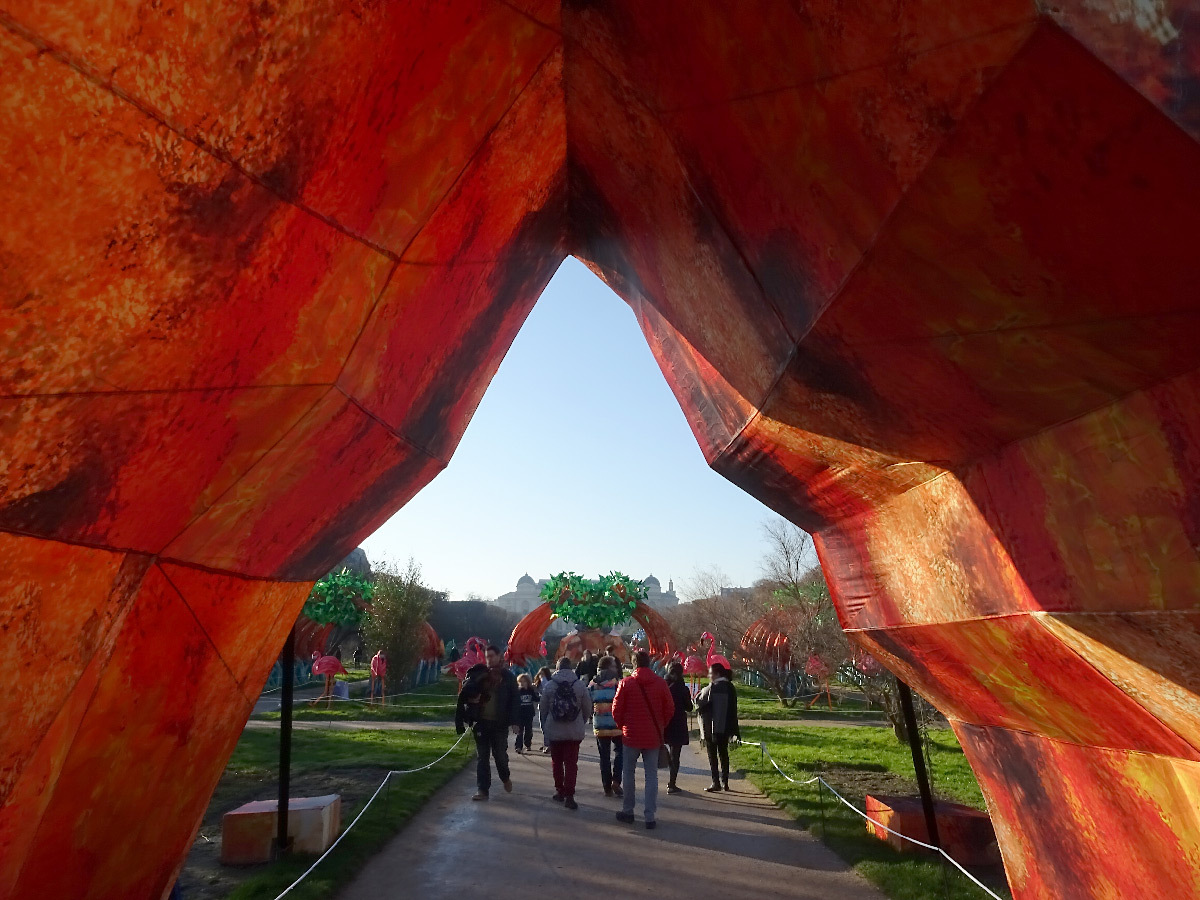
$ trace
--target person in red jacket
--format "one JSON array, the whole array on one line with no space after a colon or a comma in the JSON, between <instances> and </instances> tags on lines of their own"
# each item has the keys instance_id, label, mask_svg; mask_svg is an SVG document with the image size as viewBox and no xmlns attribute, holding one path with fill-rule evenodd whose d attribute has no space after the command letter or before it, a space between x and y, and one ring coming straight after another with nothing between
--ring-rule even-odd
<instances>
[{"instance_id":1,"label":"person in red jacket","mask_svg":"<svg viewBox=\"0 0 1200 900\"><path fill-rule=\"evenodd\" d=\"M650 656L646 650L638 650L635 656L636 669L633 674L622 680L614 697L611 713L622 731L623 753L623 768L625 787L622 810L615 815L623 823L633 823L636 799L635 778L638 758L643 762L645 791L644 814L646 829L653 829L656 824L659 749L662 745L664 729L674 713L674 702L668 684L650 668Z\"/></svg>"}]
</instances>

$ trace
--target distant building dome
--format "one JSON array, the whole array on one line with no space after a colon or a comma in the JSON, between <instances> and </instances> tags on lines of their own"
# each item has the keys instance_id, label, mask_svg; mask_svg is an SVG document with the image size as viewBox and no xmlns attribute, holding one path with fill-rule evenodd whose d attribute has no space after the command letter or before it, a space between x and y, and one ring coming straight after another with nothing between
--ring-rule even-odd
<instances>
[{"instance_id":1,"label":"distant building dome","mask_svg":"<svg viewBox=\"0 0 1200 900\"><path fill-rule=\"evenodd\" d=\"M651 574L650 576L643 580L643 585L648 589L661 589L661 582Z\"/></svg>"},{"instance_id":2,"label":"distant building dome","mask_svg":"<svg viewBox=\"0 0 1200 900\"><path fill-rule=\"evenodd\" d=\"M535 582L528 573L527 573L518 580L517 585L519 587L525 585L535 585Z\"/></svg>"}]
</instances>

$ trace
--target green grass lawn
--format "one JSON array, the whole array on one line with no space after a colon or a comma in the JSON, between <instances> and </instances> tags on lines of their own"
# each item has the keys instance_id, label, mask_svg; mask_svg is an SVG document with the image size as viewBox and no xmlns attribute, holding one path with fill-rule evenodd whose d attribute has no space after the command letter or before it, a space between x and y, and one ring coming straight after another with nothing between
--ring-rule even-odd
<instances>
[{"instance_id":1,"label":"green grass lawn","mask_svg":"<svg viewBox=\"0 0 1200 900\"><path fill-rule=\"evenodd\" d=\"M458 739L452 728L421 731L298 731L293 733L292 758L293 797L341 792L343 829L354 819L389 770L416 768L441 756ZM228 897L232 900L272 900L315 861L315 856L299 855L262 866L232 869L218 865L220 815L244 802L275 796L280 737L276 732L246 731L238 743L207 812L201 832L211 832L210 844L197 843L184 870L187 897ZM445 760L428 771L392 777L390 784L334 851L289 897L304 900L333 897L427 800L472 758L474 746L468 738Z\"/></svg>"},{"instance_id":2,"label":"green grass lawn","mask_svg":"<svg viewBox=\"0 0 1200 900\"><path fill-rule=\"evenodd\" d=\"M789 783L761 758L758 747L742 746L731 753L736 765L747 773L750 780L893 900L922 900L945 897L951 900L986 900L986 894L950 866L926 857L899 853L866 832L864 821L815 785L802 786ZM802 781L819 772L845 797L861 809L867 792L916 795L912 758L906 745L898 744L890 728L851 728L803 726L745 728L746 741L765 741L778 764L792 777ZM981 792L952 731L936 730L931 731L931 778L937 797L985 809ZM1003 897L1010 897L1000 867L974 873Z\"/></svg>"},{"instance_id":3,"label":"green grass lawn","mask_svg":"<svg viewBox=\"0 0 1200 900\"><path fill-rule=\"evenodd\" d=\"M839 692L844 694L845 690L835 683L833 690L833 710L829 709L827 698L822 695L811 709L807 708L808 698L797 701L797 705L784 707L774 694L764 688L738 683L736 687L739 700L739 717L743 719L753 719L802 722L805 717L838 718L868 721L883 720L883 712L878 709L867 709L865 701L858 696L840 696Z\"/></svg>"},{"instance_id":4,"label":"green grass lawn","mask_svg":"<svg viewBox=\"0 0 1200 900\"><path fill-rule=\"evenodd\" d=\"M369 666L356 667L352 666L346 666L346 673L335 675L335 679L341 681L356 681L369 680L370 676L370 671Z\"/></svg>"},{"instance_id":5,"label":"green grass lawn","mask_svg":"<svg viewBox=\"0 0 1200 900\"><path fill-rule=\"evenodd\" d=\"M350 701L334 701L327 710L325 700L315 707L310 707L307 702L296 703L293 713L293 719L308 721L354 721L453 722L458 686L456 677L448 676L435 683L417 688L403 695L389 697L386 707L356 698ZM281 716L277 710L256 714L253 718L265 720L278 720Z\"/></svg>"}]
</instances>

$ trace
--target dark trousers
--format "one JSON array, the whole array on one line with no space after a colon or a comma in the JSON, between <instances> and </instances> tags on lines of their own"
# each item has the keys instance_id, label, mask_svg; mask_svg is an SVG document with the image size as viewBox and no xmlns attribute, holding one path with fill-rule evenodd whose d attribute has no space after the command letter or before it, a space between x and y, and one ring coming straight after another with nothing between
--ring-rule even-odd
<instances>
[{"instance_id":1,"label":"dark trousers","mask_svg":"<svg viewBox=\"0 0 1200 900\"><path fill-rule=\"evenodd\" d=\"M596 739L599 756L602 784L606 791L611 789L614 785L619 787L622 783L623 765L623 746L621 737L600 737ZM615 753L615 758L609 757Z\"/></svg>"},{"instance_id":2,"label":"dark trousers","mask_svg":"<svg viewBox=\"0 0 1200 900\"><path fill-rule=\"evenodd\" d=\"M728 751L729 735L712 735L706 743L713 783L728 782L730 765ZM720 764L720 777L718 777L718 757Z\"/></svg>"},{"instance_id":3,"label":"dark trousers","mask_svg":"<svg viewBox=\"0 0 1200 900\"><path fill-rule=\"evenodd\" d=\"M680 766L682 744L670 744L669 786L676 786L677 779Z\"/></svg>"},{"instance_id":4,"label":"dark trousers","mask_svg":"<svg viewBox=\"0 0 1200 900\"><path fill-rule=\"evenodd\" d=\"M508 729L494 722L482 721L475 725L473 731L477 752L477 786L482 793L489 793L491 782L491 768L489 756L494 758L497 774L502 782L510 779L506 734Z\"/></svg>"},{"instance_id":5,"label":"dark trousers","mask_svg":"<svg viewBox=\"0 0 1200 900\"><path fill-rule=\"evenodd\" d=\"M520 722L521 728L521 732L517 734L515 742L515 749L520 749L522 745L527 749L531 749L532 741L534 713L534 708L527 709L529 710L522 709Z\"/></svg>"},{"instance_id":6,"label":"dark trousers","mask_svg":"<svg viewBox=\"0 0 1200 900\"><path fill-rule=\"evenodd\" d=\"M578 770L578 758L581 741L551 741L550 747L556 793L563 797L573 797L575 793Z\"/></svg>"}]
</instances>

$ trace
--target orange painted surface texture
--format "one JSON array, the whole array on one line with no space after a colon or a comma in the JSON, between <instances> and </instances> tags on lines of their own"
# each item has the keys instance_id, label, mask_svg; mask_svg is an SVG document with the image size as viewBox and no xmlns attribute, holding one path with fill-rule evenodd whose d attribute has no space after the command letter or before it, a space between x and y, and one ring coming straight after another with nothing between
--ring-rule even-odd
<instances>
[{"instance_id":1,"label":"orange painted surface texture","mask_svg":"<svg viewBox=\"0 0 1200 900\"><path fill-rule=\"evenodd\" d=\"M1017 897L1186 896L1200 892L1200 825L1194 817L1200 737L1200 317L1196 244L1200 231L1200 21L1181 0L1131 7L1116 0L1059 3L1051 16L1027 2L740 3L362 2L13 2L0 15L0 478L0 647L30 666L0 708L0 895L156 897L169 887L216 779L308 585L442 469L530 307L565 254L579 255L629 302L712 467L815 534L846 629L950 714L984 783ZM1105 847L1125 820L1132 851Z\"/></svg>"}]
</instances>

